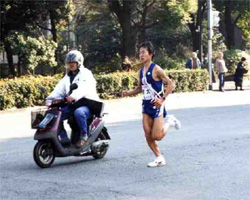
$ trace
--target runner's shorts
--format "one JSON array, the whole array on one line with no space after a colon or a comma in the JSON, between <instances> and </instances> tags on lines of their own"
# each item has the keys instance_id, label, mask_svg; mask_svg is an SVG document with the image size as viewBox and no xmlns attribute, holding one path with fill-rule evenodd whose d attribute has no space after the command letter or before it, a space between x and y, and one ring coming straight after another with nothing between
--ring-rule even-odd
<instances>
[{"instance_id":1,"label":"runner's shorts","mask_svg":"<svg viewBox=\"0 0 250 200\"><path fill-rule=\"evenodd\" d=\"M153 103L152 105L151 101L143 101L142 106L142 113L145 114L149 115L150 117L154 119L155 118L156 118L162 115L162 113L164 118L165 118L167 114L166 110L164 105L161 105L163 106L159 109L157 109L157 108Z\"/></svg>"}]
</instances>

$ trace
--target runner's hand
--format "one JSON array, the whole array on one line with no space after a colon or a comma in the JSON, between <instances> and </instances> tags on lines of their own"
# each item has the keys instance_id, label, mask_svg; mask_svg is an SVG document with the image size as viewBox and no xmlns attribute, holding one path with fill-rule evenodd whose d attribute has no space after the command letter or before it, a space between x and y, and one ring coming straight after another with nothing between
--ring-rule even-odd
<instances>
[{"instance_id":1,"label":"runner's hand","mask_svg":"<svg viewBox=\"0 0 250 200\"><path fill-rule=\"evenodd\" d=\"M164 100L163 98L155 98L153 102L154 104L158 109L161 108L162 104L163 106Z\"/></svg>"},{"instance_id":2,"label":"runner's hand","mask_svg":"<svg viewBox=\"0 0 250 200\"><path fill-rule=\"evenodd\" d=\"M124 97L129 96L129 92L127 91L122 91L122 97Z\"/></svg>"}]
</instances>

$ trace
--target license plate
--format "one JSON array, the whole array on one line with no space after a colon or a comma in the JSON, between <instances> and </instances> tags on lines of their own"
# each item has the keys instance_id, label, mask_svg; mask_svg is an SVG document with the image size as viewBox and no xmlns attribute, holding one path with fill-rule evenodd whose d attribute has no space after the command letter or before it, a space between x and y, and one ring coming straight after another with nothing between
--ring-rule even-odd
<instances>
[{"instance_id":1,"label":"license plate","mask_svg":"<svg viewBox=\"0 0 250 200\"><path fill-rule=\"evenodd\" d=\"M48 113L39 125L38 127L41 128L46 128L46 127L52 120L55 116L54 114L50 113Z\"/></svg>"}]
</instances>

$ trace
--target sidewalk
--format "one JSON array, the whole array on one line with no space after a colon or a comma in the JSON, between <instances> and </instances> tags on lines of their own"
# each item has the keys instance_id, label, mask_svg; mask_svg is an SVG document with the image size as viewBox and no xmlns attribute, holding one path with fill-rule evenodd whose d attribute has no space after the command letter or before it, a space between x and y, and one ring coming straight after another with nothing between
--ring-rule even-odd
<instances>
[{"instance_id":1,"label":"sidewalk","mask_svg":"<svg viewBox=\"0 0 250 200\"><path fill-rule=\"evenodd\" d=\"M213 84L213 91L196 92L184 93L176 93L169 95L166 101L165 105L167 110L172 110L188 108L205 107L213 107L222 106L239 105L250 104L250 81L246 81L244 84L245 91L234 91L234 82L226 82L225 87L226 85L226 92L221 92L217 89L218 87L218 83ZM141 117L141 96L136 97L120 99L105 101L106 106L109 113L109 117L110 121L114 122L118 122L124 120L133 120Z\"/></svg>"},{"instance_id":2,"label":"sidewalk","mask_svg":"<svg viewBox=\"0 0 250 200\"><path fill-rule=\"evenodd\" d=\"M187 108L210 107L241 105L250 104L250 81L244 81L244 87L245 91L234 91L234 82L226 82L225 86L226 92L219 92L217 88L218 88L218 83L213 84L213 91L196 92L186 93L177 93L171 94L167 99L165 105L170 114L172 110L179 110ZM37 109L38 107L30 108L17 110L5 111L0 111L0 125L1 129L0 136L0 140L10 138L26 137L33 136L35 130L30 128L30 114L31 110ZM105 100L105 112L108 112L109 114L106 118L106 123L109 124L132 120L141 119L141 96L129 98L118 99L110 100Z\"/></svg>"}]
</instances>

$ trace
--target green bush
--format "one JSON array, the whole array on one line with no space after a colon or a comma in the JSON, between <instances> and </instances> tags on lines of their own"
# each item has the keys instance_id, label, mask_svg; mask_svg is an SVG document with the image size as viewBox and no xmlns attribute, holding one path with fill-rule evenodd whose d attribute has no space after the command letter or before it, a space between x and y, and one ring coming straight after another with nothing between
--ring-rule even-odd
<instances>
[{"instance_id":1,"label":"green bush","mask_svg":"<svg viewBox=\"0 0 250 200\"><path fill-rule=\"evenodd\" d=\"M43 100L53 89L56 83L58 82L59 78L52 77L32 76L26 76L26 77L11 79L4 79L0 81L0 110L2 110L14 107L20 108L25 107L37 105L41 104ZM41 93L41 89L40 91L41 85L45 87L47 93Z\"/></svg>"},{"instance_id":2,"label":"green bush","mask_svg":"<svg viewBox=\"0 0 250 200\"><path fill-rule=\"evenodd\" d=\"M97 90L100 97L101 98L107 99L115 97L119 97L122 91L125 90L129 90L133 89L136 85L138 81L137 79L138 77L138 73L134 72L116 72L118 73L114 73L105 75L100 75L96 76L97 84Z\"/></svg>"},{"instance_id":3,"label":"green bush","mask_svg":"<svg viewBox=\"0 0 250 200\"><path fill-rule=\"evenodd\" d=\"M154 59L155 64L156 63L164 69L171 70L176 70L185 69L185 66L187 59L183 59L179 57L175 56L170 56L166 53L166 49L165 48L160 48L158 53L157 51L157 55Z\"/></svg>"},{"instance_id":4,"label":"green bush","mask_svg":"<svg viewBox=\"0 0 250 200\"><path fill-rule=\"evenodd\" d=\"M138 73L134 72L123 72L121 73L116 73L104 75L96 76L97 82L97 90L101 98L112 98L121 96L121 90L131 90L137 85L138 81ZM187 69L183 70L175 70L165 71L168 76L174 81L175 85L174 92L182 92L199 91L206 90L209 82L209 76L207 70L190 70Z\"/></svg>"},{"instance_id":5,"label":"green bush","mask_svg":"<svg viewBox=\"0 0 250 200\"><path fill-rule=\"evenodd\" d=\"M48 96L58 82L62 78L62 74L51 77L51 76L44 77L42 76L27 76L19 78L11 79L2 79L0 82L0 110L8 109L14 107L20 108L25 107L37 105L40 105L47 95ZM120 97L122 90L130 90L134 88L138 82L138 72L118 72L116 73L109 74L103 75L95 75L97 82L97 89L98 93L101 98L106 99ZM175 83L175 92L201 91L207 89L208 81L208 72L205 70L180 70L176 71L166 71L166 73ZM41 86L45 87L46 93L41 93Z\"/></svg>"}]
</instances>

